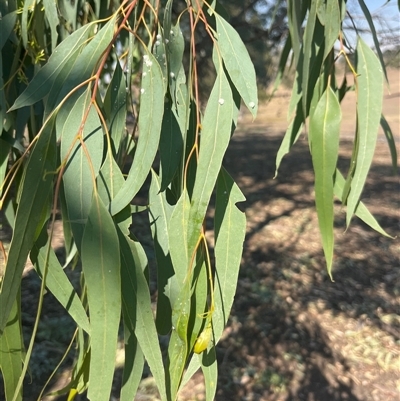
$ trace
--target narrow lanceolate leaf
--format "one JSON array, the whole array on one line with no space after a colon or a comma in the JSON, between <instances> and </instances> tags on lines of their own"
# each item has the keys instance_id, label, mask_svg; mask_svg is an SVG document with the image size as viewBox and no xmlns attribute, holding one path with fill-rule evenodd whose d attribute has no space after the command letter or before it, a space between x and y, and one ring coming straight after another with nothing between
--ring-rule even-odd
<instances>
[{"instance_id":1,"label":"narrow lanceolate leaf","mask_svg":"<svg viewBox=\"0 0 400 401\"><path fill-rule=\"evenodd\" d=\"M335 43L338 38L341 27L340 13L339 1L336 0L332 1L327 1L326 8L326 15L327 17L325 21L325 31L324 29L325 37L325 43L324 54L323 59L325 60L326 56L330 53Z\"/></svg>"},{"instance_id":2,"label":"narrow lanceolate leaf","mask_svg":"<svg viewBox=\"0 0 400 401\"><path fill-rule=\"evenodd\" d=\"M396 174L397 172L397 158L398 160L396 145L392 130L386 119L382 113L380 123L384 133L387 140L391 155L392 165L393 169L393 173Z\"/></svg>"},{"instance_id":3,"label":"narrow lanceolate leaf","mask_svg":"<svg viewBox=\"0 0 400 401\"><path fill-rule=\"evenodd\" d=\"M161 191L164 191L171 182L182 160L183 146L183 139L180 127L178 121L174 112L172 102L168 99L165 103L165 107L162 125L159 149L161 173Z\"/></svg>"},{"instance_id":4,"label":"narrow lanceolate leaf","mask_svg":"<svg viewBox=\"0 0 400 401\"><path fill-rule=\"evenodd\" d=\"M111 81L108 87L104 101L104 108L107 119L107 125L114 147L114 152L117 153L125 131L127 109L126 105L127 95L126 90L127 86L126 79L119 62L117 62Z\"/></svg>"},{"instance_id":5,"label":"narrow lanceolate leaf","mask_svg":"<svg viewBox=\"0 0 400 401\"><path fill-rule=\"evenodd\" d=\"M16 100L10 111L25 106L32 105L41 99L49 93L53 86L59 91L65 80L60 80L59 73L63 70L66 63L68 63L71 57L75 60L78 55L82 45L88 38L90 33L93 28L93 24L89 24L82 27L64 40L53 52L46 65L42 67L29 84L25 90Z\"/></svg>"},{"instance_id":6,"label":"narrow lanceolate leaf","mask_svg":"<svg viewBox=\"0 0 400 401\"><path fill-rule=\"evenodd\" d=\"M152 179L149 194L149 205L150 203L149 217L155 252L157 263L157 285L158 289L156 321L157 331L161 334L165 335L169 333L171 329L171 321L170 317L172 312L171 306L174 302L178 294L171 288L173 279L176 288L176 278L174 275L174 270L169 252L169 239L168 224L173 208L166 200L166 193L160 191L161 185L158 177L152 169ZM176 295L174 299L174 291Z\"/></svg>"},{"instance_id":7,"label":"narrow lanceolate leaf","mask_svg":"<svg viewBox=\"0 0 400 401\"><path fill-rule=\"evenodd\" d=\"M7 263L1 288L0 299L0 335L4 328L16 296L20 283L22 274L27 258L29 252L36 238L35 238L48 217L45 214L49 207L50 198L57 158L56 153L56 145L54 127L54 122L52 119L45 127L32 151L26 166L22 188L15 220L13 235L9 251Z\"/></svg>"},{"instance_id":8,"label":"narrow lanceolate leaf","mask_svg":"<svg viewBox=\"0 0 400 401\"><path fill-rule=\"evenodd\" d=\"M65 273L57 258L53 249L51 249L50 241L47 237L47 228L45 227L38 239L35 243L30 254L30 258L39 276L42 278L47 267L46 283L46 287L55 297L79 326L89 334L90 330L89 321L85 310L79 297Z\"/></svg>"},{"instance_id":9,"label":"narrow lanceolate leaf","mask_svg":"<svg viewBox=\"0 0 400 401\"><path fill-rule=\"evenodd\" d=\"M355 170L347 203L346 223L349 225L351 218L355 211L372 161L376 143L380 121L382 108L383 90L383 75L381 66L379 61L368 45L359 37L356 54L357 58L358 88L357 101L358 137L359 145Z\"/></svg>"},{"instance_id":10,"label":"narrow lanceolate leaf","mask_svg":"<svg viewBox=\"0 0 400 401\"><path fill-rule=\"evenodd\" d=\"M63 184L69 220L76 245L80 250L83 231L92 202L92 195L96 177L101 166L103 155L103 133L100 121L96 111L90 102L90 93L87 89L78 99L74 104L67 117L62 121L57 120L57 127L58 135L61 139L61 160L66 162L66 166L63 178ZM86 112L90 108L89 112L86 118ZM70 106L69 101L65 106Z\"/></svg>"},{"instance_id":11,"label":"narrow lanceolate leaf","mask_svg":"<svg viewBox=\"0 0 400 401\"><path fill-rule=\"evenodd\" d=\"M385 76L387 82L389 81L388 80L386 68L378 37L369 9L366 4L364 0L358 0L361 8L367 21L372 34L373 39L375 48L377 52L381 66Z\"/></svg>"},{"instance_id":12,"label":"narrow lanceolate leaf","mask_svg":"<svg viewBox=\"0 0 400 401\"><path fill-rule=\"evenodd\" d=\"M127 179L115 198L112 202L111 208L113 216L125 207L137 193L148 175L159 145L164 106L164 86L162 72L158 63L152 54L149 53L144 56L141 93L140 102L140 108L138 125L139 131L139 137L134 159L128 175Z\"/></svg>"},{"instance_id":13,"label":"narrow lanceolate leaf","mask_svg":"<svg viewBox=\"0 0 400 401\"><path fill-rule=\"evenodd\" d=\"M245 214L237 208L237 203L245 201L245 197L226 170L222 169L218 177L215 214L215 281L214 285L215 307L215 311L213 317L213 325L215 340L217 343L220 338L229 316L236 290L237 280L241 260L246 224Z\"/></svg>"},{"instance_id":14,"label":"narrow lanceolate leaf","mask_svg":"<svg viewBox=\"0 0 400 401\"><path fill-rule=\"evenodd\" d=\"M0 50L2 49L5 43L8 39L13 30L15 23L17 15L17 13L16 12L12 12L3 16L0 20Z\"/></svg>"},{"instance_id":15,"label":"narrow lanceolate leaf","mask_svg":"<svg viewBox=\"0 0 400 401\"><path fill-rule=\"evenodd\" d=\"M53 51L57 44L58 35L57 28L58 24L59 26L59 21L57 7L55 2L50 0L43 0L43 3L45 15L49 23L51 31L51 36L52 49Z\"/></svg>"},{"instance_id":16,"label":"narrow lanceolate leaf","mask_svg":"<svg viewBox=\"0 0 400 401\"><path fill-rule=\"evenodd\" d=\"M147 265L147 259L142 246L119 233L121 249L122 304L125 323L134 332L141 350L149 366L156 383L161 396L162 400L166 400L166 392L164 371L161 352L159 345L158 337L151 307L151 300L148 285L143 271ZM141 366L134 366L131 369L141 369ZM132 364L132 360L127 360L126 363Z\"/></svg>"},{"instance_id":17,"label":"narrow lanceolate leaf","mask_svg":"<svg viewBox=\"0 0 400 401\"><path fill-rule=\"evenodd\" d=\"M2 376L6 400L8 401L13 399L13 395L15 401L22 401L22 389L18 394L14 394L14 391L18 384L19 379L22 373L22 363L24 356L24 348L21 330L20 299L20 294L18 294L12 306L8 321L0 338L0 369Z\"/></svg>"},{"instance_id":18,"label":"narrow lanceolate leaf","mask_svg":"<svg viewBox=\"0 0 400 401\"><path fill-rule=\"evenodd\" d=\"M369 211L365 205L360 201L355 212L356 216L362 220L368 225L380 234L390 238L394 238L388 234L380 225L373 215ZM342 195L345 185L345 180L343 176L338 169L336 170L334 192L335 196L341 199Z\"/></svg>"},{"instance_id":19,"label":"narrow lanceolate leaf","mask_svg":"<svg viewBox=\"0 0 400 401\"><path fill-rule=\"evenodd\" d=\"M221 167L223 158L231 136L231 129L234 104L232 94L229 83L222 68L221 68L208 101L204 116L202 127L199 156L195 180L192 197L192 206L190 212L190 224L188 234L188 243L189 255L191 253L200 233L201 226L204 219L210 198L217 179L218 173Z\"/></svg>"},{"instance_id":20,"label":"narrow lanceolate leaf","mask_svg":"<svg viewBox=\"0 0 400 401\"><path fill-rule=\"evenodd\" d=\"M121 309L121 290L119 240L113 220L99 197L94 197L83 235L81 252L82 266L86 284L90 317L91 339L91 351L88 398L92 400L109 400L111 391L113 374L115 366L115 360Z\"/></svg>"},{"instance_id":21,"label":"narrow lanceolate leaf","mask_svg":"<svg viewBox=\"0 0 400 401\"><path fill-rule=\"evenodd\" d=\"M191 256L188 252L188 231L190 207L190 200L186 190L184 190L174 208L168 225L170 254L179 288L183 284L187 275Z\"/></svg>"},{"instance_id":22,"label":"narrow lanceolate leaf","mask_svg":"<svg viewBox=\"0 0 400 401\"><path fill-rule=\"evenodd\" d=\"M277 153L276 158L276 162L275 164L276 166L274 179L278 175L278 171L282 160L285 155L289 152L291 148L297 141L302 131L303 123L304 119L303 115L303 111L300 101L297 106L297 110L291 122L286 131L283 139Z\"/></svg>"},{"instance_id":23,"label":"narrow lanceolate leaf","mask_svg":"<svg viewBox=\"0 0 400 401\"><path fill-rule=\"evenodd\" d=\"M208 352L204 352L203 354L199 356L201 359L201 367L204 377L205 381L206 395L206 401L214 401L217 388L218 372L218 367L215 347L212 347Z\"/></svg>"},{"instance_id":24,"label":"narrow lanceolate leaf","mask_svg":"<svg viewBox=\"0 0 400 401\"><path fill-rule=\"evenodd\" d=\"M230 78L235 86L247 107L252 114L254 119L256 115L258 107L258 101L256 79L254 67L246 48L239 35L235 29L225 20L222 17L215 13L218 38L218 44L225 66Z\"/></svg>"},{"instance_id":25,"label":"narrow lanceolate leaf","mask_svg":"<svg viewBox=\"0 0 400 401\"><path fill-rule=\"evenodd\" d=\"M323 248L327 265L328 273L331 274L333 260L334 238L333 226L334 220L333 197L333 177L336 167L338 155L341 114L340 105L335 94L332 89L328 87L318 103L313 114L310 119L309 139L315 177L315 192L316 206Z\"/></svg>"}]
</instances>

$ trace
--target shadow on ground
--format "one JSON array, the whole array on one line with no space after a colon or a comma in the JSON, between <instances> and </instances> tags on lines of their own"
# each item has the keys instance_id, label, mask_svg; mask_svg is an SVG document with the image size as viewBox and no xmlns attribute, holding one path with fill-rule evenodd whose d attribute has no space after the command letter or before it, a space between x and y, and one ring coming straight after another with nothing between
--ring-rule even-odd
<instances>
[{"instance_id":1,"label":"shadow on ground","mask_svg":"<svg viewBox=\"0 0 400 401\"><path fill-rule=\"evenodd\" d=\"M356 218L345 234L345 215L338 204L336 208L336 256L334 266L334 283L327 275L321 248L313 200L313 179L308 148L306 140L300 140L291 153L282 163L278 176L274 180L275 158L281 136L242 133L233 138L224 164L248 198L243 206L249 220L237 293L229 324L217 350L219 369L217 401L328 400L395 400L400 385L397 368L399 359L399 320L397 314L400 289L398 241L381 236ZM48 294L32 360L31 383L25 385L25 400L37 399L38 383L48 376L64 351L74 327L52 296ZM392 176L388 151L384 143L378 143L376 159L362 197L382 225L392 236L399 233L399 189L397 178ZM22 282L24 335L28 338L33 322L40 283L31 272ZM204 385L198 375L181 394L181 400L203 400ZM343 142L343 154L339 162L344 173L349 162L350 143ZM145 226L145 215L137 220L137 224ZM149 238L144 230L142 241L148 244ZM118 399L118 391L114 391L113 399ZM66 370L71 361L70 357L65 363ZM119 371L116 376L116 384L121 376Z\"/></svg>"}]
</instances>

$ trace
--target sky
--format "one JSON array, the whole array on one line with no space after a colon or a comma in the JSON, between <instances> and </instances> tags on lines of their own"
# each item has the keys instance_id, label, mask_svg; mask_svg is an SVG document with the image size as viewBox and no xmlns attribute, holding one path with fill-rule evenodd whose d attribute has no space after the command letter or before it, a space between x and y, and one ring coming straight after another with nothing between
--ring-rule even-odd
<instances>
[{"instance_id":1,"label":"sky","mask_svg":"<svg viewBox=\"0 0 400 401\"><path fill-rule=\"evenodd\" d=\"M391 47L391 46L400 44L400 15L397 0L364 0L371 13L377 32L382 32L380 36L381 45L383 49ZM349 9L351 10L352 16L359 17L363 15L357 0L348 1ZM371 35L363 34L363 39L372 46L373 43ZM369 26L363 17L359 19L357 19L357 23L366 28Z\"/></svg>"}]
</instances>

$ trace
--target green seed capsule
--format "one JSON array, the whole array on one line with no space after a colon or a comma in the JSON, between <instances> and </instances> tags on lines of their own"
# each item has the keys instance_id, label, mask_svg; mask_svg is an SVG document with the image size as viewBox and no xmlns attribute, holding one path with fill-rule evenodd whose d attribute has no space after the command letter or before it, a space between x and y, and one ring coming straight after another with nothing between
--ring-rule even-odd
<instances>
[{"instance_id":1,"label":"green seed capsule","mask_svg":"<svg viewBox=\"0 0 400 401\"><path fill-rule=\"evenodd\" d=\"M212 336L212 330L211 321L207 326L201 333L197 339L194 346L194 352L198 354L206 350L211 340Z\"/></svg>"}]
</instances>

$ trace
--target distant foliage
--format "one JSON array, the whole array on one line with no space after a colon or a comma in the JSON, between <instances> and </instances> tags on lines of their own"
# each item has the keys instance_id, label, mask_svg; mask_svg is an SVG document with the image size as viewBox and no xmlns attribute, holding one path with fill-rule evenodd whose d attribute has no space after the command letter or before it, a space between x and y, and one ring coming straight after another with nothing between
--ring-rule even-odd
<instances>
[{"instance_id":1,"label":"distant foliage","mask_svg":"<svg viewBox=\"0 0 400 401\"><path fill-rule=\"evenodd\" d=\"M138 0L82 2L29 0L0 2L0 155L1 209L14 232L1 282L0 305L0 364L7 400L23 400L22 385L27 372L46 290L52 292L77 325L73 340L78 350L70 383L57 394L68 393L68 401L84 391L92 401L110 400L120 323L122 318L125 361L120 400L134 400L146 361L154 378L162 400L176 400L178 392L199 368L204 374L207 401L215 398L217 378L216 346L227 323L235 293L245 233L245 215L236 205L246 199L221 163L236 126L241 101L255 119L258 107L256 75L249 53L219 2L189 1L176 16L176 1ZM341 28L347 6L344 0L305 0L286 3L289 33L283 49L276 86L280 82L289 60L297 68L288 113L289 126L277 156L277 170L283 157L297 141L303 126L307 126L315 177L315 196L322 240L329 274L332 268L334 246L333 229L333 202L335 197L346 206L348 225L354 213L383 235L387 235L359 199L371 164L380 123L385 129L395 167L397 157L391 130L381 113L386 72L369 11L362 0L358 0L374 34L377 56L359 37L355 65L351 64ZM20 283L28 256L42 282L38 310L31 340L25 351L22 339ZM337 168L341 115L340 103L350 89L357 94L357 127L350 169L344 176ZM147 210L157 264L157 304L153 307L149 286L148 261L143 247L130 232L133 212ZM213 47L208 59L215 78L205 103L200 100L202 77L198 71L198 56L202 54L196 39L199 29ZM54 223L61 214L65 239L66 261L63 267L51 246ZM214 216L214 245L206 240L204 223L212 194L216 194ZM336 83L335 64L343 56L354 74L354 82ZM71 263L82 265L80 293L76 292L62 268ZM148 204L132 206L132 203L149 177ZM278 1L270 21L285 18L286 8ZM168 335L168 349L161 348L158 335ZM276 27L270 32L283 35Z\"/></svg>"}]
</instances>

